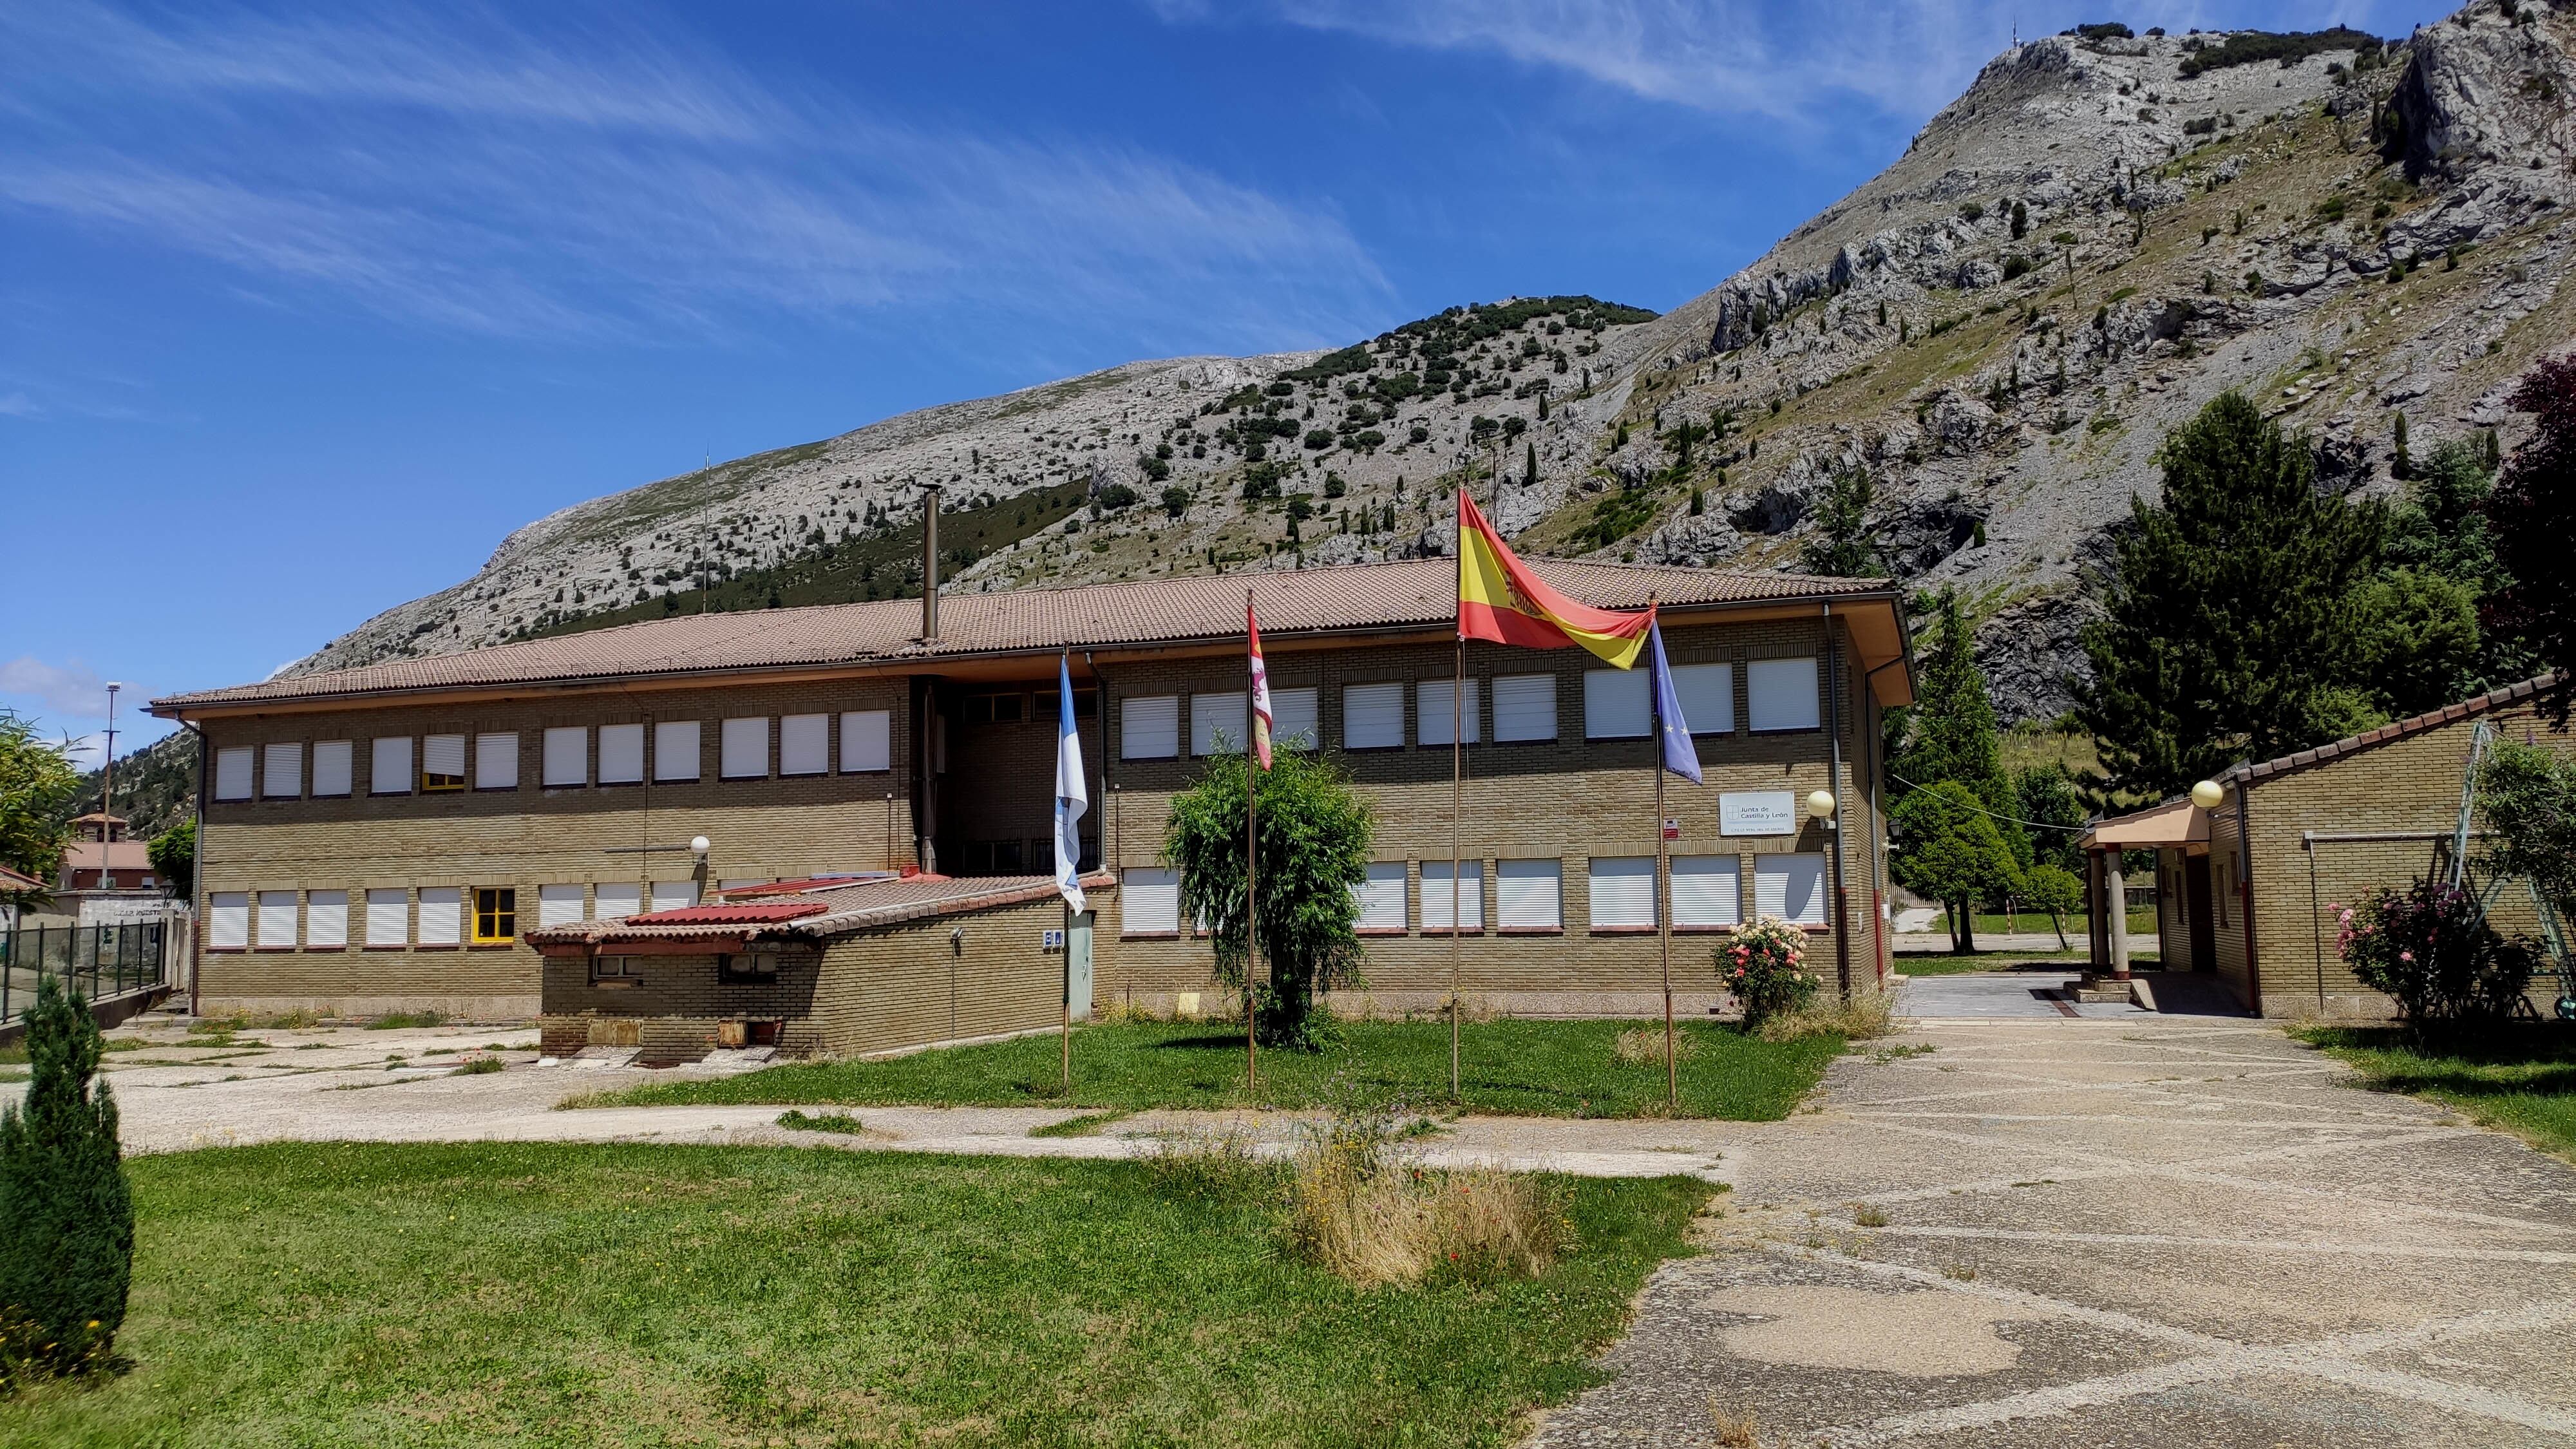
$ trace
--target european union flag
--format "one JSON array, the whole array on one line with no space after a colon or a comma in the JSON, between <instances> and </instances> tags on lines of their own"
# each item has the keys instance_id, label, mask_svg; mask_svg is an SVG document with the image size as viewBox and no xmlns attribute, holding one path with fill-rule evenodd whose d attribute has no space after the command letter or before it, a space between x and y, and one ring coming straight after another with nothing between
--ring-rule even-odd
<instances>
[{"instance_id":1,"label":"european union flag","mask_svg":"<svg viewBox=\"0 0 2576 1449\"><path fill-rule=\"evenodd\" d=\"M1661 745L1661 768L1697 784L1702 783L1702 775L1689 728L1680 706L1660 635L1659 625L1650 625L1648 633L1651 686Z\"/></svg>"}]
</instances>

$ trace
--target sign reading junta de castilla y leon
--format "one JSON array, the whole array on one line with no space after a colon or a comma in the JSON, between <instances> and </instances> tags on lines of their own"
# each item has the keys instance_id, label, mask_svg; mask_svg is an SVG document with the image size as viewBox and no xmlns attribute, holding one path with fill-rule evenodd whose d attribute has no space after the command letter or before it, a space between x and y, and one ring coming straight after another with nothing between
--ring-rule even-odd
<instances>
[{"instance_id":1,"label":"sign reading junta de castilla y leon","mask_svg":"<svg viewBox=\"0 0 2576 1449\"><path fill-rule=\"evenodd\" d=\"M1796 834L1799 828L1795 791L1722 792L1720 796L1720 831L1723 836L1779 836Z\"/></svg>"}]
</instances>

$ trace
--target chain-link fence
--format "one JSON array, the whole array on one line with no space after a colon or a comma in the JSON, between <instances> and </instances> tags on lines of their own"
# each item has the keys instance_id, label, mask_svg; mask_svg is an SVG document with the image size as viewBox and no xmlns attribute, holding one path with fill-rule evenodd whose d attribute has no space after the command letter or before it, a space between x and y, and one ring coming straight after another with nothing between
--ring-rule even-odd
<instances>
[{"instance_id":1,"label":"chain-link fence","mask_svg":"<svg viewBox=\"0 0 2576 1449\"><path fill-rule=\"evenodd\" d=\"M92 1003L165 983L168 922L151 921L87 926L0 925L0 1026L19 1020L34 1004L38 982L48 975L61 978Z\"/></svg>"}]
</instances>

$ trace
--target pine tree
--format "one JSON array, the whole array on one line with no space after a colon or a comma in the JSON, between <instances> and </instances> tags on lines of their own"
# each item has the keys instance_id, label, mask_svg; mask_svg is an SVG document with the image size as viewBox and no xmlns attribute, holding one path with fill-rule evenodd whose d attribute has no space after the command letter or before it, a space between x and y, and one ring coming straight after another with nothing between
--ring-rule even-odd
<instances>
[{"instance_id":1,"label":"pine tree","mask_svg":"<svg viewBox=\"0 0 2576 1449\"><path fill-rule=\"evenodd\" d=\"M1809 573L1832 577L1880 577L1890 572L1878 552L1874 530L1866 517L1874 499L1874 481L1865 468L1850 466L1834 470L1818 507L1818 535L1804 548L1802 560Z\"/></svg>"},{"instance_id":2,"label":"pine tree","mask_svg":"<svg viewBox=\"0 0 2576 1449\"><path fill-rule=\"evenodd\" d=\"M1524 486L1535 486L1538 481L1538 461L1536 457L1534 442L1526 448Z\"/></svg>"},{"instance_id":3,"label":"pine tree","mask_svg":"<svg viewBox=\"0 0 2576 1449\"><path fill-rule=\"evenodd\" d=\"M2576 557L2568 543L2576 534L2576 358L2545 360L2528 372L2508 399L2513 407L2535 415L2535 430L2514 452L2486 503L2499 562L2512 582L2486 605L2489 632L2525 640L2540 669L2559 671L2560 682L2550 706L2559 724L2566 722L2576 679Z\"/></svg>"},{"instance_id":4,"label":"pine tree","mask_svg":"<svg viewBox=\"0 0 2576 1449\"><path fill-rule=\"evenodd\" d=\"M2015 822L2020 813L2012 782L2002 764L1995 716L1984 675L1975 660L1973 633L1966 624L1955 591L1944 591L1938 602L1932 649L1924 661L1902 751L1888 761L1897 791L1903 792L1952 781L1966 788L1994 818L1994 828L2018 863L2029 864L2032 848L2026 831Z\"/></svg>"},{"instance_id":5,"label":"pine tree","mask_svg":"<svg viewBox=\"0 0 2576 1449\"><path fill-rule=\"evenodd\" d=\"M2368 716L2353 679L2362 665L2352 644L2356 587L2376 575L2386 518L2380 507L2317 494L2313 450L2305 439L2288 437L2241 394L2229 391L2171 435L2157 457L2165 477L2161 502L2132 501L2131 525L2119 541L2113 578L2100 597L2104 615L2083 634L2091 677L2076 684L2076 718L2100 744L2103 768L2083 780L2098 802L2116 796L2158 798L2180 792L2242 759L2267 759L2339 737Z\"/></svg>"},{"instance_id":6,"label":"pine tree","mask_svg":"<svg viewBox=\"0 0 2576 1449\"><path fill-rule=\"evenodd\" d=\"M125 1314L134 1239L133 1216L119 1148L117 1111L105 1083L93 1083L104 1044L86 1003L57 977L40 978L25 1037L32 1072L24 1105L0 1109L0 1385L27 1373L78 1373L106 1365Z\"/></svg>"}]
</instances>

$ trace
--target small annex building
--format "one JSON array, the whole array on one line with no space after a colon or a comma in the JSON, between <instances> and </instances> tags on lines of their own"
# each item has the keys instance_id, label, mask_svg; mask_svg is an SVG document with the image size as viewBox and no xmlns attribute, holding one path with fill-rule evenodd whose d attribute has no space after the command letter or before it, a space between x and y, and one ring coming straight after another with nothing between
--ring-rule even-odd
<instances>
[{"instance_id":1,"label":"small annex building","mask_svg":"<svg viewBox=\"0 0 2576 1449\"><path fill-rule=\"evenodd\" d=\"M2122 851L2152 850L2162 970L2213 974L2250 1012L2267 1017L2382 1021L2395 1014L2391 999L2362 985L2339 956L2337 908L2449 866L2457 839L2465 786L2478 731L2576 754L2576 734L2554 730L2538 709L2555 676L2527 681L2279 759L2238 764L2215 778L2219 803L2205 810L2186 797L2094 823L2081 838L2096 903L2118 889L2116 864ZM2491 918L2504 933L2538 936L2538 917L2526 892L2506 889L2491 903ZM2105 925L2096 929L2091 954L2096 974L2114 975L2122 947ZM2536 1012L2550 1015L2559 986L2545 974L2532 982ZM2483 822L2471 820L2472 852Z\"/></svg>"}]
</instances>

